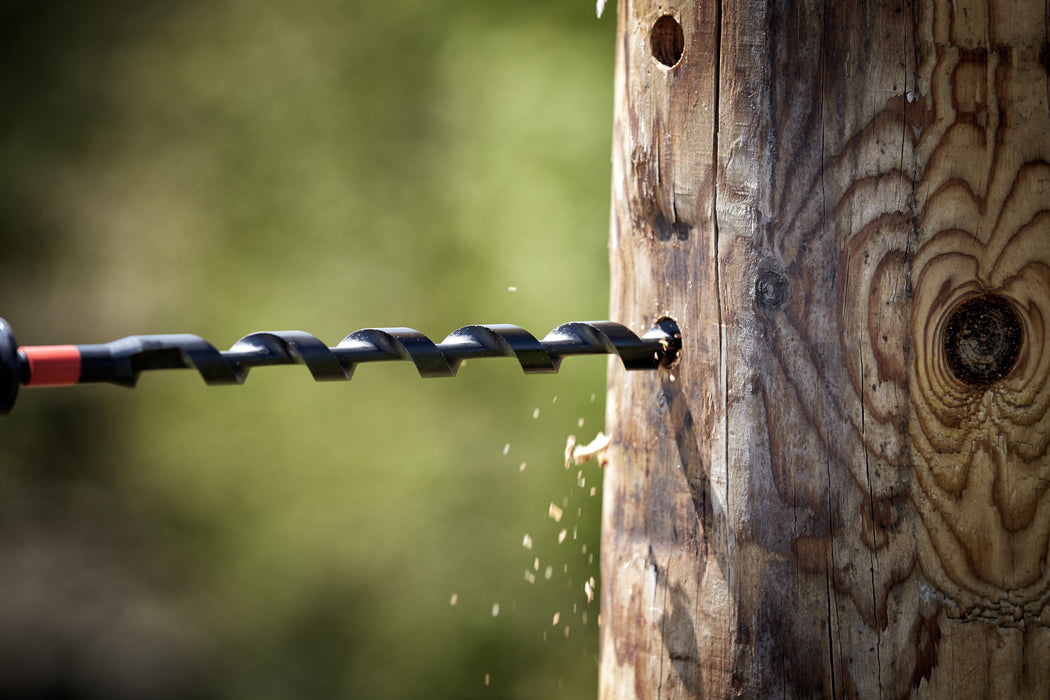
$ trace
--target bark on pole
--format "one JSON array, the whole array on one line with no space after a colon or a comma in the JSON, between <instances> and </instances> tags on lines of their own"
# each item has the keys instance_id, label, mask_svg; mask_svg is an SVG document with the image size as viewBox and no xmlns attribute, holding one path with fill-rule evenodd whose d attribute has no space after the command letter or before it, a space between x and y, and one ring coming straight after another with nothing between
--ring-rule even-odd
<instances>
[{"instance_id":1,"label":"bark on pole","mask_svg":"<svg viewBox=\"0 0 1050 700\"><path fill-rule=\"evenodd\" d=\"M612 315L643 331L661 316L674 317L684 333L684 350L675 369L642 375L610 368L608 422L612 437L605 483L602 565L601 698L788 697L1050 697L1050 191L1050 111L1048 107L1048 9L1046 0L799 1L777 0L619 0L611 237Z\"/></svg>"}]
</instances>

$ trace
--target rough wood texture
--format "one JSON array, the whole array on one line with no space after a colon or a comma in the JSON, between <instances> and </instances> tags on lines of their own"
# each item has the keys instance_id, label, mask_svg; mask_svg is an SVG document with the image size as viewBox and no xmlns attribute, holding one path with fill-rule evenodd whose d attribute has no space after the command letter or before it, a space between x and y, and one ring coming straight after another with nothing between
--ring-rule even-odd
<instances>
[{"instance_id":1,"label":"rough wood texture","mask_svg":"<svg viewBox=\"0 0 1050 700\"><path fill-rule=\"evenodd\" d=\"M1050 110L1048 106L1048 10L1045 0L802 1L768 0L620 0L613 169L612 315L643 331L662 315L676 318L686 339L679 367L644 377L610 369L608 423L612 435L604 501L601 698L786 697L1050 697L1050 411Z\"/></svg>"}]
</instances>

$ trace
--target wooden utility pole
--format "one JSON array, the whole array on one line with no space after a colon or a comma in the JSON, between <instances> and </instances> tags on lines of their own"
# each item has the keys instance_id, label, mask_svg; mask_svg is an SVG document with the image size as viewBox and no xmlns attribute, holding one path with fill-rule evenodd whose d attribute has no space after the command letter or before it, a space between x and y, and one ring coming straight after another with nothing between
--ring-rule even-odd
<instances>
[{"instance_id":1,"label":"wooden utility pole","mask_svg":"<svg viewBox=\"0 0 1050 700\"><path fill-rule=\"evenodd\" d=\"M1048 10L1046 0L680 0L619 0L611 244L613 316L643 330L664 315L677 320L685 342L678 366L651 376L610 369L608 423L612 438L606 475L602 553L601 698L823 697L1050 698L1050 111L1048 107Z\"/></svg>"}]
</instances>

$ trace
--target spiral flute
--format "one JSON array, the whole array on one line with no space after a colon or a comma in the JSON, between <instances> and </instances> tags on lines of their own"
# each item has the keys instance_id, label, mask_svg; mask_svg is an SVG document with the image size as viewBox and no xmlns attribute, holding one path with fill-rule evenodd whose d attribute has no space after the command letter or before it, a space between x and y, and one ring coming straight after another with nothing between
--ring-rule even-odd
<instances>
[{"instance_id":1,"label":"spiral flute","mask_svg":"<svg viewBox=\"0 0 1050 700\"><path fill-rule=\"evenodd\" d=\"M471 325L457 329L439 343L411 328L369 328L353 332L332 348L314 336L301 331L256 332L239 339L229 350L220 351L201 337L187 334L129 336L106 344L81 345L18 346L10 326L0 318L0 415L12 410L20 387L59 386L103 382L133 387L142 371L166 369L196 369L207 384L242 384L253 367L298 364L306 365L316 381L349 380L360 363L403 360L412 362L422 377L452 377L464 360L488 357L511 357L517 360L525 373L557 373L562 360L571 355L616 354L627 370L653 370L673 363L682 346L678 326L670 319L661 320L641 338L622 325L611 321L570 322L557 327L540 340L522 328L509 324Z\"/></svg>"}]
</instances>

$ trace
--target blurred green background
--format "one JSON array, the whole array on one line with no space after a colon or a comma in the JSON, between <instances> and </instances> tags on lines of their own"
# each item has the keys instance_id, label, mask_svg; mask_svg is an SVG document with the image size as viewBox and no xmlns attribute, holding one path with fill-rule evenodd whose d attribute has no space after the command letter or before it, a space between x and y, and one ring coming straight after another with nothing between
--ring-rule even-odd
<instances>
[{"instance_id":1,"label":"blurred green background","mask_svg":"<svg viewBox=\"0 0 1050 700\"><path fill-rule=\"evenodd\" d=\"M181 0L6 0L0 4L0 238L0 311L25 344L106 342L132 333L199 333L223 349L250 331L299 328L332 343L367 326L408 325L438 338L466 323L512 322L541 335L563 321L605 318L614 19L596 20L592 0ZM602 427L605 361L570 358L559 375L524 377L513 361L472 361L455 380L422 380L402 363L362 367L351 383L315 384L303 367L255 371L242 388L208 388L190 371L147 374L134 392L107 385L25 391L0 427L0 696L53 698L576 698L596 696L598 599L589 602L583 584L597 575L601 473L595 464L565 470L562 455L569 433L587 442ZM547 516L551 502L565 510L560 523Z\"/></svg>"}]
</instances>

